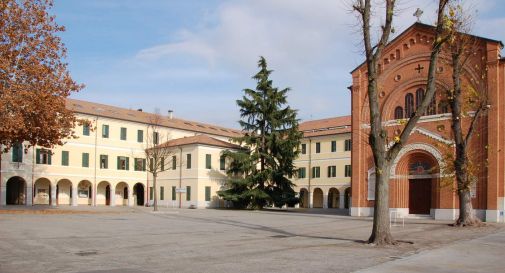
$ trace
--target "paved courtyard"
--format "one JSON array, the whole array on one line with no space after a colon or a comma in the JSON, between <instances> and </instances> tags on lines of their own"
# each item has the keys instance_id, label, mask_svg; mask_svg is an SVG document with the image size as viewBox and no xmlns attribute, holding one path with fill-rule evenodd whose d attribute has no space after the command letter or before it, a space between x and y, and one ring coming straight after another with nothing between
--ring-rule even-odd
<instances>
[{"instance_id":1,"label":"paved courtyard","mask_svg":"<svg viewBox=\"0 0 505 273\"><path fill-rule=\"evenodd\" d=\"M0 272L118 272L335 272L350 272L360 270L367 272L452 272L457 269L449 267L461 258L466 265L458 267L469 272L489 272L499 268L505 268L505 261L500 258L505 249L505 226L497 224L478 229L458 229L450 227L444 222L423 219L406 221L405 227L393 226L393 236L402 242L399 247L373 247L362 243L369 235L372 223L370 218L356 218L340 215L342 211L327 210L293 211L258 211L163 209L158 213L152 213L150 208L91 208L45 209L38 208L21 211L0 209ZM431 266L427 271L425 266Z\"/></svg>"}]
</instances>

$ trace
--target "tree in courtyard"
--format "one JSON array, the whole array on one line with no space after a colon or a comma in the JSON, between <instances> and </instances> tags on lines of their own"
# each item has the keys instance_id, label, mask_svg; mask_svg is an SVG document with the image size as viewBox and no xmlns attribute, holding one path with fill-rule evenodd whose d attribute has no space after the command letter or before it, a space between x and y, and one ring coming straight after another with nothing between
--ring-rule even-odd
<instances>
[{"instance_id":1,"label":"tree in courtyard","mask_svg":"<svg viewBox=\"0 0 505 273\"><path fill-rule=\"evenodd\" d=\"M5 151L14 145L25 141L29 142L29 146L37 145L50 148L56 145L63 145L63 139L74 136L73 129L77 121L72 111L66 109L66 98L73 92L79 91L82 87L72 79L63 60L66 56L66 49L57 33L64 31L64 27L57 25L54 16L49 15L48 11L53 5L52 0L1 0L0 5L0 119L0 143Z\"/></svg>"},{"instance_id":2,"label":"tree in courtyard","mask_svg":"<svg viewBox=\"0 0 505 273\"><path fill-rule=\"evenodd\" d=\"M446 50L450 58L450 64L452 68L452 88L446 89L446 99L451 110L451 126L453 134L454 148L450 147L446 163L447 167L445 172L451 174L448 176L451 186L455 175L458 197L459 195L459 216L454 225L459 226L474 226L482 223L476 216L472 206L471 197L471 188L477 181L478 173L482 167L482 160L471 160L471 156L478 157L469 151L469 143L473 136L482 114L486 112L488 103L485 87L486 77L484 60L480 59L475 64L475 57L478 53L479 46L477 38L469 35L471 18L464 10L460 4L456 2L449 6L449 13L450 27L446 29L450 38L447 42ZM482 72L482 77L471 82L464 83L462 80L465 74L464 66L476 66L476 70ZM465 119L469 120L468 125L464 124Z\"/></svg>"},{"instance_id":3,"label":"tree in courtyard","mask_svg":"<svg viewBox=\"0 0 505 273\"><path fill-rule=\"evenodd\" d=\"M258 63L260 70L253 78L257 83L256 90L244 89L245 94L242 99L237 101L240 108L241 116L240 124L243 129L244 135L233 139L236 143L246 144L247 150L236 152L225 151L224 155L232 159L228 173L230 177L227 190L217 193L226 200L231 201L238 207L249 207L260 209L267 205L273 205L279 207L296 204L298 200L293 189L293 184L289 178L295 174L295 168L293 162L299 152L299 147L302 136L298 129L297 111L287 106L287 95L289 88L280 90L272 85L272 81L269 77L273 70L268 70L266 61L262 56Z\"/></svg>"},{"instance_id":4,"label":"tree in courtyard","mask_svg":"<svg viewBox=\"0 0 505 273\"><path fill-rule=\"evenodd\" d=\"M385 0L385 19L382 25L379 40L374 46L372 42L371 26L372 14L372 0L355 0L353 7L361 24L367 71L367 93L369 105L370 121L371 128L368 141L373 154L376 178L375 193L374 216L372 232L368 242L377 245L396 244L390 232L389 213L389 185L390 169L401 149L407 142L410 135L416 124L429 105L435 93L435 68L441 48L447 38L442 35L446 18L444 13L448 0L439 0L437 22L434 41L432 47L426 87L426 94L420 105L406 123L402 131L391 145L389 141L387 130L384 126L378 98L379 91L378 86L379 77L378 70L379 61L383 59L382 54L392 32L392 26L396 0Z\"/></svg>"},{"instance_id":5,"label":"tree in courtyard","mask_svg":"<svg viewBox=\"0 0 505 273\"><path fill-rule=\"evenodd\" d=\"M147 171L152 174L153 207L154 211L158 211L157 178L160 173L167 170L167 166L171 166L174 159L173 157L174 153L172 149L163 145L163 144L169 140L169 134L165 134L161 131L161 127L164 117L157 113L151 116L147 129L146 135L145 148L144 150L147 161Z\"/></svg>"}]
</instances>

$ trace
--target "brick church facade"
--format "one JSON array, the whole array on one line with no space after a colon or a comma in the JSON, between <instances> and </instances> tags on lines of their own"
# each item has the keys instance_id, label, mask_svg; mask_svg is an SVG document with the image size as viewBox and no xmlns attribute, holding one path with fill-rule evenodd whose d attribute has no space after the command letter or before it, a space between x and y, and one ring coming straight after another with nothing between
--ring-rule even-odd
<instances>
[{"instance_id":1,"label":"brick church facade","mask_svg":"<svg viewBox=\"0 0 505 273\"><path fill-rule=\"evenodd\" d=\"M458 197L451 179L444 170L444 159L452 144L451 114L444 100L445 91L452 86L450 58L446 53L441 53L436 71L436 96L416 127L392 166L390 182L390 209L398 215L427 215L437 219L456 219L458 212ZM463 86L471 88L487 95L489 108L478 120L478 125L470 143L471 159L477 168L475 184L472 188L472 201L478 217L489 222L503 222L505 173L505 59L499 54L504 45L499 41L476 37L477 49L465 66L463 76ZM384 123L391 141L400 133L405 121L413 112L424 96L432 43L434 38L434 28L417 22L390 42L384 51L383 58L379 63L379 101ZM352 198L351 216L373 216L375 175L372 153L368 145L369 120L366 65L362 64L352 72L352 156ZM470 118L463 118L463 126L468 126Z\"/></svg>"}]
</instances>

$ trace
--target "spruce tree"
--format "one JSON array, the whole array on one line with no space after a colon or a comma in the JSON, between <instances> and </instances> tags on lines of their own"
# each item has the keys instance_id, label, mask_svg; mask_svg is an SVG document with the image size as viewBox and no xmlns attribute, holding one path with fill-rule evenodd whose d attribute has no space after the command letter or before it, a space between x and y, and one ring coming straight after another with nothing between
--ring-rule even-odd
<instances>
[{"instance_id":1,"label":"spruce tree","mask_svg":"<svg viewBox=\"0 0 505 273\"><path fill-rule=\"evenodd\" d=\"M241 114L240 124L245 135L234 139L236 143L244 144L249 149L237 152L227 152L223 154L233 160L228 171L230 178L227 189L218 193L226 200L232 201L235 207L243 208L248 207L258 209L268 205L280 207L284 205L293 205L298 202L293 189L294 185L288 177L292 177L296 170L293 163L299 152L299 146L302 135L298 128L297 111L287 106L287 95L289 88L280 90L272 86L272 82L269 77L273 70L268 70L266 61L262 56L257 64L260 70L253 78L257 83L256 90L244 89L245 94L242 99L237 101Z\"/></svg>"}]
</instances>

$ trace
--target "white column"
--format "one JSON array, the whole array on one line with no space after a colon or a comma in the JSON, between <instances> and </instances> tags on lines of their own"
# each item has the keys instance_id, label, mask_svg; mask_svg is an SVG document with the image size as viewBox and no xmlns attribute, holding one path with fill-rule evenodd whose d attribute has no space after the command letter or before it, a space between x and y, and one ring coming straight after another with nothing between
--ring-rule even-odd
<instances>
[{"instance_id":1,"label":"white column","mask_svg":"<svg viewBox=\"0 0 505 273\"><path fill-rule=\"evenodd\" d=\"M33 189L31 185L27 183L26 190L25 200L25 204L28 206L30 206L32 205L33 195Z\"/></svg>"},{"instance_id":2,"label":"white column","mask_svg":"<svg viewBox=\"0 0 505 273\"><path fill-rule=\"evenodd\" d=\"M326 208L324 209L328 208L328 194L325 194L323 191L323 208Z\"/></svg>"},{"instance_id":3,"label":"white column","mask_svg":"<svg viewBox=\"0 0 505 273\"><path fill-rule=\"evenodd\" d=\"M78 204L78 195L77 186L72 186L71 188L72 194L71 205L73 206L77 206Z\"/></svg>"},{"instance_id":4,"label":"white column","mask_svg":"<svg viewBox=\"0 0 505 273\"><path fill-rule=\"evenodd\" d=\"M51 206L56 206L56 186L57 188L56 184L51 184L50 187L50 194L51 198L50 203Z\"/></svg>"},{"instance_id":5,"label":"white column","mask_svg":"<svg viewBox=\"0 0 505 273\"><path fill-rule=\"evenodd\" d=\"M129 187L128 190L128 206L131 207L132 207L134 202L133 197L133 187Z\"/></svg>"},{"instance_id":6,"label":"white column","mask_svg":"<svg viewBox=\"0 0 505 273\"><path fill-rule=\"evenodd\" d=\"M313 192L309 192L308 195L309 193L309 199L308 197L309 203L309 208L313 208Z\"/></svg>"},{"instance_id":7,"label":"white column","mask_svg":"<svg viewBox=\"0 0 505 273\"><path fill-rule=\"evenodd\" d=\"M6 182L2 181L2 184L0 188L0 206L5 206L6 204Z\"/></svg>"},{"instance_id":8,"label":"white column","mask_svg":"<svg viewBox=\"0 0 505 273\"><path fill-rule=\"evenodd\" d=\"M339 194L339 208L342 209L344 208L345 204L345 195L344 191L340 191Z\"/></svg>"},{"instance_id":9,"label":"white column","mask_svg":"<svg viewBox=\"0 0 505 273\"><path fill-rule=\"evenodd\" d=\"M115 187L112 187L111 185L110 190L110 206L116 206L116 194Z\"/></svg>"}]
</instances>

